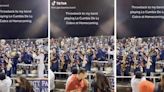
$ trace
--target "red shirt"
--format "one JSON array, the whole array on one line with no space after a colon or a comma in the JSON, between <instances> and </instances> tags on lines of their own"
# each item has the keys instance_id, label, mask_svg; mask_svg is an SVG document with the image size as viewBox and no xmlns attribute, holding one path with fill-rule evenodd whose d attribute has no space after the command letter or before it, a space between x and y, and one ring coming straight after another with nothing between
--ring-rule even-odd
<instances>
[{"instance_id":1,"label":"red shirt","mask_svg":"<svg viewBox=\"0 0 164 92\"><path fill-rule=\"evenodd\" d=\"M71 92L69 91L77 90L77 92L86 92L87 90L87 83L83 80L79 81L81 80L78 80L77 75L74 74L70 76L66 86L66 92Z\"/></svg>"},{"instance_id":2,"label":"red shirt","mask_svg":"<svg viewBox=\"0 0 164 92\"><path fill-rule=\"evenodd\" d=\"M139 92L154 92L155 85L151 82L147 80L144 80L140 82L139 85Z\"/></svg>"}]
</instances>

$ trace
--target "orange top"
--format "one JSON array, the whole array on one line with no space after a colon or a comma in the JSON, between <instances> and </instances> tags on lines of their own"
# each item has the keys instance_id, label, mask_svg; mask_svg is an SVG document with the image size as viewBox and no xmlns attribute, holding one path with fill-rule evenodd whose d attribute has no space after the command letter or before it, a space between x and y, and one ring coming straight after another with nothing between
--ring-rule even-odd
<instances>
[{"instance_id":1,"label":"orange top","mask_svg":"<svg viewBox=\"0 0 164 92\"><path fill-rule=\"evenodd\" d=\"M139 85L139 92L154 92L155 86L153 83L147 80L144 80L140 82Z\"/></svg>"},{"instance_id":2,"label":"orange top","mask_svg":"<svg viewBox=\"0 0 164 92\"><path fill-rule=\"evenodd\" d=\"M76 90L76 92L86 92L87 88L87 83L83 80L79 81L81 80L78 80L77 75L71 75L66 86L66 92L72 92L70 91Z\"/></svg>"}]
</instances>

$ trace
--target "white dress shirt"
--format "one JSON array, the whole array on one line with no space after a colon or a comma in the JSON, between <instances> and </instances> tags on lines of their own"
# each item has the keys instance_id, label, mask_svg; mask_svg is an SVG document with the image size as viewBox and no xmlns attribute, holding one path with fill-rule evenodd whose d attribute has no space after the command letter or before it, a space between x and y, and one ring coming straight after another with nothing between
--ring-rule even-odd
<instances>
[{"instance_id":1,"label":"white dress shirt","mask_svg":"<svg viewBox=\"0 0 164 92\"><path fill-rule=\"evenodd\" d=\"M146 80L146 78L144 77L140 79L135 78L135 76L133 76L133 79L132 77L131 82L132 92L139 92L139 88L138 87L139 83L143 80Z\"/></svg>"},{"instance_id":2,"label":"white dress shirt","mask_svg":"<svg viewBox=\"0 0 164 92\"><path fill-rule=\"evenodd\" d=\"M0 80L0 92L10 92L10 88L12 83L12 81L9 77L5 77L7 78L3 80Z\"/></svg>"}]
</instances>

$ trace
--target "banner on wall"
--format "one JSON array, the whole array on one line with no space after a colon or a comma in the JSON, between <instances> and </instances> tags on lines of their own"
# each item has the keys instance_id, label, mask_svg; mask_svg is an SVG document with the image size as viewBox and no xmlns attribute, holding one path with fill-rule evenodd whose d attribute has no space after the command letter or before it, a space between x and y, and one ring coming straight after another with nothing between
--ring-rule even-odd
<instances>
[{"instance_id":1,"label":"banner on wall","mask_svg":"<svg viewBox=\"0 0 164 92\"><path fill-rule=\"evenodd\" d=\"M34 91L35 92L48 92L48 80L46 79L36 79L34 80L30 80L31 84L33 85Z\"/></svg>"}]
</instances>

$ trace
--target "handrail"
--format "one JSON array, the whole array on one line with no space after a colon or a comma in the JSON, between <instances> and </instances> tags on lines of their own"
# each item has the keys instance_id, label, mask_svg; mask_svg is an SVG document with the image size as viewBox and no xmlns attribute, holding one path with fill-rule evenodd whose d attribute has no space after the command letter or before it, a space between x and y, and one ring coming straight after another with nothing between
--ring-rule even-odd
<instances>
[{"instance_id":1,"label":"handrail","mask_svg":"<svg viewBox=\"0 0 164 92\"><path fill-rule=\"evenodd\" d=\"M71 75L71 72L54 72L54 74L64 74ZM105 74L107 74L108 77L115 77L112 75L110 75L111 73L105 71L101 71ZM88 76L93 75L95 74L91 72L88 72L87 74ZM109 75L111 76L108 76Z\"/></svg>"},{"instance_id":2,"label":"handrail","mask_svg":"<svg viewBox=\"0 0 164 92\"><path fill-rule=\"evenodd\" d=\"M132 78L134 76L116 76L116 78ZM145 78L151 78L149 79L154 78L162 78L159 76L145 76Z\"/></svg>"},{"instance_id":3,"label":"handrail","mask_svg":"<svg viewBox=\"0 0 164 92\"><path fill-rule=\"evenodd\" d=\"M162 77L158 76L145 76L145 78L152 79L154 84L156 84L156 79L160 79ZM130 79L134 76L116 76L116 78L129 79Z\"/></svg>"},{"instance_id":4,"label":"handrail","mask_svg":"<svg viewBox=\"0 0 164 92\"><path fill-rule=\"evenodd\" d=\"M34 63L36 64L29 64L21 63L16 64L19 66L37 66L39 64ZM47 64L43 64L47 66L49 65Z\"/></svg>"}]
</instances>

